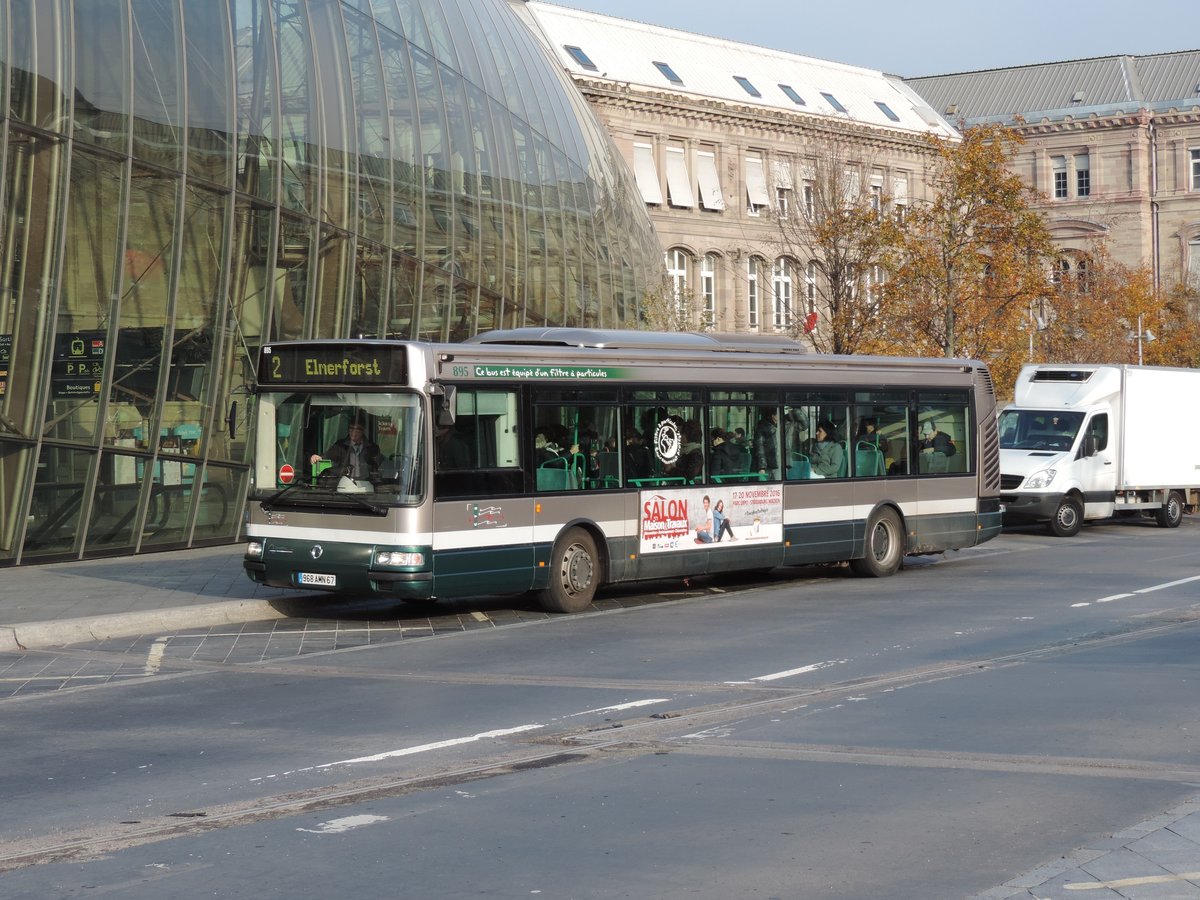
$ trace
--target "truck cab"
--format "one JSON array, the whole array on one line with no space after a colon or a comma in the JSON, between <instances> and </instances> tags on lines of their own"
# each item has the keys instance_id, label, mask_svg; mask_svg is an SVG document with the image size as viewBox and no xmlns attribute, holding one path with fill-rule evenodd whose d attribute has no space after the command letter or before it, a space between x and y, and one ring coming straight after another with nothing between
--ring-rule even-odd
<instances>
[{"instance_id":1,"label":"truck cab","mask_svg":"<svg viewBox=\"0 0 1200 900\"><path fill-rule=\"evenodd\" d=\"M1114 513L1117 472L1115 449L1110 437L1113 412L1108 404L1102 404L1087 410L1009 406L1001 414L999 420L1001 469L1001 500L1006 524L1046 523L1050 531L1060 537L1076 534L1085 519L1107 518Z\"/></svg>"}]
</instances>

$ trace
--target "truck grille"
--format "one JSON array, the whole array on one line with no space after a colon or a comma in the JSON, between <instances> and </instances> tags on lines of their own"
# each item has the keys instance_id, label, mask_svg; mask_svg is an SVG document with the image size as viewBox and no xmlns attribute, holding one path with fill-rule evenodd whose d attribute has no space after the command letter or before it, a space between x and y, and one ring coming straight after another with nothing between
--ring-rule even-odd
<instances>
[{"instance_id":1,"label":"truck grille","mask_svg":"<svg viewBox=\"0 0 1200 900\"><path fill-rule=\"evenodd\" d=\"M1001 490L1015 490L1019 488L1024 479L1019 475L1011 475L1001 474Z\"/></svg>"}]
</instances>

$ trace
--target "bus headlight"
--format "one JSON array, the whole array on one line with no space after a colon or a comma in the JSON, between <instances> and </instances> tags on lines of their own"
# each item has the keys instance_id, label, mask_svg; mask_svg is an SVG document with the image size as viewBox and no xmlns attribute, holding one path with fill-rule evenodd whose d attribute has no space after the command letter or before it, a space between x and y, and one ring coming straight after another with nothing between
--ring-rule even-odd
<instances>
[{"instance_id":1,"label":"bus headlight","mask_svg":"<svg viewBox=\"0 0 1200 900\"><path fill-rule=\"evenodd\" d=\"M1036 473L1028 477L1024 485L1025 489L1040 489L1048 487L1056 476L1056 469L1047 469Z\"/></svg>"},{"instance_id":2,"label":"bus headlight","mask_svg":"<svg viewBox=\"0 0 1200 900\"><path fill-rule=\"evenodd\" d=\"M424 553L419 551L378 551L375 555L375 564L381 566L423 566L425 562Z\"/></svg>"},{"instance_id":3,"label":"bus headlight","mask_svg":"<svg viewBox=\"0 0 1200 900\"><path fill-rule=\"evenodd\" d=\"M262 542L254 541L250 541L246 546L245 555L250 558L261 558L263 553L263 546Z\"/></svg>"}]
</instances>

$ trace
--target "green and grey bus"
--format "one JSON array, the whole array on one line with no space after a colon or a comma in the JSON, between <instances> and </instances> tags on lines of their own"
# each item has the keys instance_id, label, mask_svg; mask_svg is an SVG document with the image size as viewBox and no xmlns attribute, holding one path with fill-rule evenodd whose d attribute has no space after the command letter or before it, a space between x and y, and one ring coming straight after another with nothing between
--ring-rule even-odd
<instances>
[{"instance_id":1,"label":"green and grey bus","mask_svg":"<svg viewBox=\"0 0 1200 900\"><path fill-rule=\"evenodd\" d=\"M978 361L818 355L774 336L664 333L566 328L519 328L488 332L461 343L356 340L271 343L261 348L257 392L257 427L244 568L254 582L414 601L536 591L545 610L565 612L585 610L604 583L844 561L861 576L894 574L905 556L973 546L998 535L1001 525L995 395L990 374Z\"/></svg>"}]
</instances>

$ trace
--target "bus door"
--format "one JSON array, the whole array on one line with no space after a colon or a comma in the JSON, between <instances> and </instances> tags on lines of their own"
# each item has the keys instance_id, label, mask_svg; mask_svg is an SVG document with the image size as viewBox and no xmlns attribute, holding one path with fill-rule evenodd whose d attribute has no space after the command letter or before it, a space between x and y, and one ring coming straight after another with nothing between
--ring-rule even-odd
<instances>
[{"instance_id":1,"label":"bus door","mask_svg":"<svg viewBox=\"0 0 1200 900\"><path fill-rule=\"evenodd\" d=\"M435 593L440 596L522 592L533 587L533 505L523 494L524 474L518 428L518 396L516 390L459 388L447 390L446 396L434 400L434 504L433 527Z\"/></svg>"}]
</instances>

